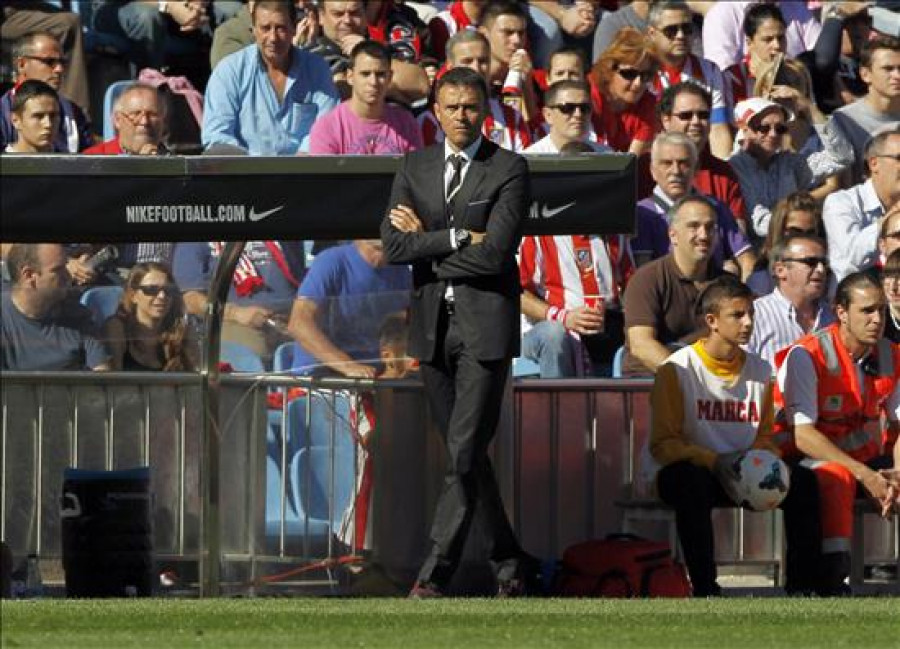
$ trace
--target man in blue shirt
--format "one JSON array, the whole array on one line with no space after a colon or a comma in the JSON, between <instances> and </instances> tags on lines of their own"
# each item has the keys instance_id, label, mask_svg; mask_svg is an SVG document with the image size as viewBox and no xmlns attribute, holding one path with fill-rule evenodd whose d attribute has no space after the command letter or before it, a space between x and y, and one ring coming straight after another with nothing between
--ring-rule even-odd
<instances>
[{"instance_id":1,"label":"man in blue shirt","mask_svg":"<svg viewBox=\"0 0 900 649\"><path fill-rule=\"evenodd\" d=\"M292 43L296 28L296 10L293 3L271 0L260 0L254 4L252 14L253 32L256 43L224 58L213 71L206 89L202 137L202 145L225 144L244 148L254 155L291 155L308 150L310 129L315 120L337 106L340 100L328 66L322 58L295 47Z\"/></svg>"},{"instance_id":2,"label":"man in blue shirt","mask_svg":"<svg viewBox=\"0 0 900 649\"><path fill-rule=\"evenodd\" d=\"M299 373L333 373L354 377L373 378L380 361L379 331L386 317L405 310L408 305L412 274L407 266L387 265L381 242L377 240L362 240L328 249L318 254L299 288L291 313L288 330L297 342L294 352L293 369Z\"/></svg>"}]
</instances>

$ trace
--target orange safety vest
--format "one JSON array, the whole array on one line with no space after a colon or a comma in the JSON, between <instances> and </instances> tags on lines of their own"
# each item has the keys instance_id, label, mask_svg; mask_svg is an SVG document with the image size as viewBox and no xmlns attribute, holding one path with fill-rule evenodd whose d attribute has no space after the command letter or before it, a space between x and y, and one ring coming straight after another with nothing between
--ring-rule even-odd
<instances>
[{"instance_id":1,"label":"orange safety vest","mask_svg":"<svg viewBox=\"0 0 900 649\"><path fill-rule=\"evenodd\" d=\"M900 376L900 354L896 345L884 338L880 339L874 351L877 361L876 375L864 375L865 386L864 397L859 389L856 365L838 335L839 322L822 330L805 336L792 345L777 352L775 356L776 368L780 369L790 349L795 346L801 346L810 352L818 381L818 417L815 427L840 449L856 460L864 462L882 454L889 441L885 430L882 440L874 429L879 422L884 403L894 390ZM775 419L775 440L785 457L800 455L795 443L793 427L788 423L783 393L776 381L774 393Z\"/></svg>"}]
</instances>

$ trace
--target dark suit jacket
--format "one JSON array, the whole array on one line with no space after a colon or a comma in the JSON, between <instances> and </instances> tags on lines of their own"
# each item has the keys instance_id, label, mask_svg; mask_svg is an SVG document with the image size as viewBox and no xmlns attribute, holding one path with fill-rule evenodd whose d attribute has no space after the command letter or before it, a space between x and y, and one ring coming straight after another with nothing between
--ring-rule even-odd
<instances>
[{"instance_id":1,"label":"dark suit jacket","mask_svg":"<svg viewBox=\"0 0 900 649\"><path fill-rule=\"evenodd\" d=\"M413 293L411 303L410 354L425 362L433 360L442 301L448 280L453 280L457 321L463 330L464 340L479 361L516 357L519 352L520 334L520 286L515 255L520 241L523 220L531 203L528 169L525 159L484 139L471 163L455 201L455 226L488 233L483 243L470 245L458 251L453 249L445 210L444 191L444 144L439 144L406 155L394 179L389 208L404 204L414 209L423 224L425 232L401 233L393 227L387 217L382 221L381 232L387 257L393 263L413 265Z\"/></svg>"}]
</instances>

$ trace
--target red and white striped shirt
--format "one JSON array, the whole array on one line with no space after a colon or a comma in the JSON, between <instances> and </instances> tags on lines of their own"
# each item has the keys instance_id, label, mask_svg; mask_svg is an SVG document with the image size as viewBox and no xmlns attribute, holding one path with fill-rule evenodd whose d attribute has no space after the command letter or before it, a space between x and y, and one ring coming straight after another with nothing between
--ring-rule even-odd
<instances>
[{"instance_id":1,"label":"red and white striped shirt","mask_svg":"<svg viewBox=\"0 0 900 649\"><path fill-rule=\"evenodd\" d=\"M482 130L484 136L499 146L512 151L521 152L532 143L531 134L525 121L520 112L496 99L490 99L489 104L490 111L484 122ZM444 134L436 117L430 110L419 115L418 119L422 133L423 141L425 146L444 141Z\"/></svg>"},{"instance_id":2,"label":"red and white striped shirt","mask_svg":"<svg viewBox=\"0 0 900 649\"><path fill-rule=\"evenodd\" d=\"M449 8L439 12L429 23L429 29L431 33L431 47L437 57L442 60L446 57L445 49L447 41L459 31L468 28L474 30L477 26L471 20L465 11L461 0L456 0Z\"/></svg>"},{"instance_id":3,"label":"red and white striped shirt","mask_svg":"<svg viewBox=\"0 0 900 649\"><path fill-rule=\"evenodd\" d=\"M628 235L601 235L580 235L532 236L523 238L519 253L520 282L524 290L530 291L552 306L569 309L584 306L586 296L601 295L607 308L621 309L621 294L635 269Z\"/></svg>"},{"instance_id":4,"label":"red and white striped shirt","mask_svg":"<svg viewBox=\"0 0 900 649\"><path fill-rule=\"evenodd\" d=\"M666 88L683 81L694 81L709 92L712 98L711 110L713 114L712 123L730 122L730 89L724 78L722 71L714 62L689 54L680 70L665 66L661 66L651 86L651 90L658 100Z\"/></svg>"}]
</instances>

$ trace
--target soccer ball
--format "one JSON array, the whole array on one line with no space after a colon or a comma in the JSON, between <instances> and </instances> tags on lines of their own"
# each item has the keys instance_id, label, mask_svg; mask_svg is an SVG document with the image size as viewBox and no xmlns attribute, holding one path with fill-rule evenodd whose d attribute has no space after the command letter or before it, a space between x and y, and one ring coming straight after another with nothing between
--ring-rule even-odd
<instances>
[{"instance_id":1,"label":"soccer ball","mask_svg":"<svg viewBox=\"0 0 900 649\"><path fill-rule=\"evenodd\" d=\"M787 494L790 484L790 472L785 463L769 451L755 449L746 451L737 458L733 466L739 477L737 481L727 480L723 486L734 502L742 507L757 511L769 511L779 506Z\"/></svg>"}]
</instances>

